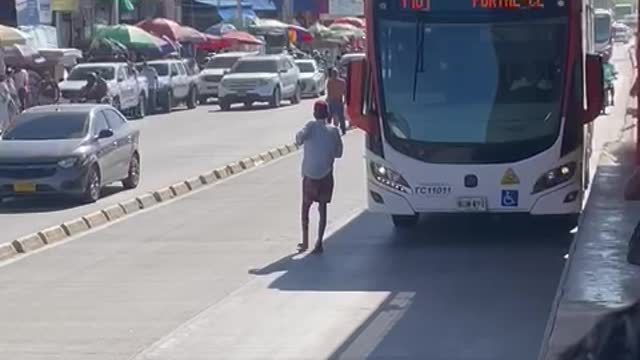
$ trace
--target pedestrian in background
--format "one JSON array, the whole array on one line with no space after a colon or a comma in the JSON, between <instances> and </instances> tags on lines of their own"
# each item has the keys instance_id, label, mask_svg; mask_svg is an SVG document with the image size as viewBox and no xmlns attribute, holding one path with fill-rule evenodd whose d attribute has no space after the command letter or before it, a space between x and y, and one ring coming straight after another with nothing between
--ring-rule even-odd
<instances>
[{"instance_id":1,"label":"pedestrian in background","mask_svg":"<svg viewBox=\"0 0 640 360\"><path fill-rule=\"evenodd\" d=\"M158 84L159 78L157 70L148 64L146 58L142 57L141 75L147 79L148 87L148 104L147 108L152 112L156 111L157 103L157 94Z\"/></svg>"},{"instance_id":2,"label":"pedestrian in background","mask_svg":"<svg viewBox=\"0 0 640 360\"><path fill-rule=\"evenodd\" d=\"M13 78L14 82L17 92L20 103L20 110L23 111L28 108L29 90L29 75L27 71L23 68L18 68L13 74Z\"/></svg>"},{"instance_id":3,"label":"pedestrian in background","mask_svg":"<svg viewBox=\"0 0 640 360\"><path fill-rule=\"evenodd\" d=\"M334 68L330 70L330 77L327 83L327 100L329 108L330 117L336 126L339 126L343 135L346 134L346 121L344 111L344 98L346 94L346 82L339 77L338 69Z\"/></svg>"},{"instance_id":4,"label":"pedestrian in background","mask_svg":"<svg viewBox=\"0 0 640 360\"><path fill-rule=\"evenodd\" d=\"M298 252L305 252L309 246L309 212L313 203L318 203L319 219L318 238L313 253L323 253L323 240L327 222L327 207L332 199L334 184L333 170L335 159L342 157L343 149L343 143L338 129L329 123L329 111L328 104L321 100L314 103L314 120L308 122L302 130L296 134L296 143L304 148L302 167L303 186L302 193L302 243L298 244Z\"/></svg>"}]
</instances>

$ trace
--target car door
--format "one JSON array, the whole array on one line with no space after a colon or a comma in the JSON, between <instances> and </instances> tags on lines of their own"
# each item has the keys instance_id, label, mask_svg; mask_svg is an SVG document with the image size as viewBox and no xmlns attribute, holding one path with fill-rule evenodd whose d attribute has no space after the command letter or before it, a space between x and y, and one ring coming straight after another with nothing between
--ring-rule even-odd
<instances>
[{"instance_id":1,"label":"car door","mask_svg":"<svg viewBox=\"0 0 640 360\"><path fill-rule=\"evenodd\" d=\"M295 93L298 81L299 80L298 69L293 60L289 59L286 59L287 67L287 77L290 87L292 96Z\"/></svg>"},{"instance_id":2,"label":"car door","mask_svg":"<svg viewBox=\"0 0 640 360\"><path fill-rule=\"evenodd\" d=\"M102 183L107 184L113 182L117 176L116 163L116 156L117 142L115 136L107 138L100 139L99 135L102 130L111 130L105 115L102 111L98 111L93 115L92 128L92 135L94 139L98 143L97 158L98 164L100 168Z\"/></svg>"},{"instance_id":3,"label":"car door","mask_svg":"<svg viewBox=\"0 0 640 360\"><path fill-rule=\"evenodd\" d=\"M287 98L291 95L292 91L290 82L289 65L286 59L281 59L279 62L280 79L282 86L282 92L283 98Z\"/></svg>"},{"instance_id":4,"label":"car door","mask_svg":"<svg viewBox=\"0 0 640 360\"><path fill-rule=\"evenodd\" d=\"M120 180L128 177L129 165L137 138L131 130L127 121L122 114L110 109L106 109L102 111L105 116L109 126L114 133L114 139L116 143L116 147L114 155L114 166L116 179Z\"/></svg>"},{"instance_id":5,"label":"car door","mask_svg":"<svg viewBox=\"0 0 640 360\"><path fill-rule=\"evenodd\" d=\"M182 94L182 89L180 85L180 73L176 62L171 62L170 65L170 85L173 93L173 97L176 98L181 98L185 95Z\"/></svg>"},{"instance_id":6,"label":"car door","mask_svg":"<svg viewBox=\"0 0 640 360\"><path fill-rule=\"evenodd\" d=\"M186 98L189 92L189 76L185 66L183 62L177 62L176 66L177 65L179 73L179 77L181 92L181 96L180 96L182 99Z\"/></svg>"}]
</instances>

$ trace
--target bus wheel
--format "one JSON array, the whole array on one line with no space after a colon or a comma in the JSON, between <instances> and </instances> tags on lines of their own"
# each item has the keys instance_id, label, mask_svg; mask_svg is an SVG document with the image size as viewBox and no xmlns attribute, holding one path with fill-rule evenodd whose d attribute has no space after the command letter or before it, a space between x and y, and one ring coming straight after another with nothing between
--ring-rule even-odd
<instances>
[{"instance_id":1,"label":"bus wheel","mask_svg":"<svg viewBox=\"0 0 640 360\"><path fill-rule=\"evenodd\" d=\"M393 223L396 228L409 228L414 227L417 225L419 218L419 214L416 214L412 215L392 215L392 219Z\"/></svg>"}]
</instances>

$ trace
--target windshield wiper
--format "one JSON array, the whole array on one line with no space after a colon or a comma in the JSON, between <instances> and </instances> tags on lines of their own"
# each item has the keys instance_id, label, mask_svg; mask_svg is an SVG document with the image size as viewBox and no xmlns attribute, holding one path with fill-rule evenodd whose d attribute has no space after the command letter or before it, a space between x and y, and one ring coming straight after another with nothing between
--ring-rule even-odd
<instances>
[{"instance_id":1,"label":"windshield wiper","mask_svg":"<svg viewBox=\"0 0 640 360\"><path fill-rule=\"evenodd\" d=\"M416 51L414 71L413 80L413 89L412 96L414 103L416 100L417 86L418 78L418 74L424 72L424 48L425 26L425 22L422 18L418 18L416 25Z\"/></svg>"}]
</instances>

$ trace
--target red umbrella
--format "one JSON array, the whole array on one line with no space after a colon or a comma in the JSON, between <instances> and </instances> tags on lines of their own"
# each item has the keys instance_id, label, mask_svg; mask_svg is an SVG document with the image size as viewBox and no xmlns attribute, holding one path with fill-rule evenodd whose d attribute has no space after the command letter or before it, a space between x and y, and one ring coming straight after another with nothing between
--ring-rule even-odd
<instances>
[{"instance_id":1,"label":"red umbrella","mask_svg":"<svg viewBox=\"0 0 640 360\"><path fill-rule=\"evenodd\" d=\"M220 36L205 34L206 41L201 43L196 44L196 48L208 51L218 51L218 50L230 47L232 45L230 40L224 39Z\"/></svg>"},{"instance_id":2,"label":"red umbrella","mask_svg":"<svg viewBox=\"0 0 640 360\"><path fill-rule=\"evenodd\" d=\"M221 36L223 40L226 40L238 42L245 44L252 45L260 45L264 43L252 35L248 33L240 31L232 31L225 33Z\"/></svg>"},{"instance_id":3,"label":"red umbrella","mask_svg":"<svg viewBox=\"0 0 640 360\"><path fill-rule=\"evenodd\" d=\"M174 21L162 18L157 18L155 19L150 19L139 22L136 26L141 28L159 37L165 36L174 41L181 42L200 42L207 41L203 34L193 28L182 26Z\"/></svg>"},{"instance_id":4,"label":"red umbrella","mask_svg":"<svg viewBox=\"0 0 640 360\"><path fill-rule=\"evenodd\" d=\"M359 28L363 29L365 28L365 24L364 20L361 19L356 17L344 17L334 20L334 23L344 23L352 25Z\"/></svg>"}]
</instances>

